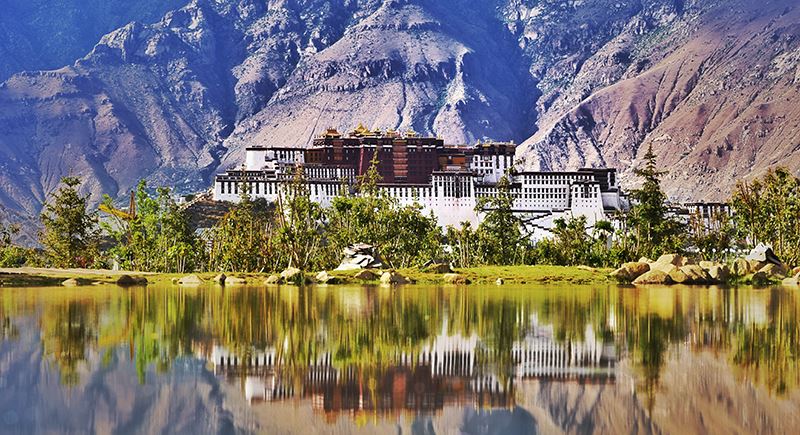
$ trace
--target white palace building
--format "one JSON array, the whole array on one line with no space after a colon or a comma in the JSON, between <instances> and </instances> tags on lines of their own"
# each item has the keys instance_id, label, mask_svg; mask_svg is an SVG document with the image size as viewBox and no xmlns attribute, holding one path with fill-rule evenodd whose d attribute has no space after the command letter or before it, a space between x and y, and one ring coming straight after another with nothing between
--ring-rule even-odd
<instances>
[{"instance_id":1,"label":"white palace building","mask_svg":"<svg viewBox=\"0 0 800 435\"><path fill-rule=\"evenodd\" d=\"M333 128L316 138L310 148L294 148L271 146L247 148L244 168L216 175L214 186L214 200L236 202L240 199L239 187L247 183L251 197L275 201L284 187L290 182L298 165L302 166L312 200L326 206L343 191L343 186L354 186L358 177L368 170L376 152L381 180L379 186L403 205L420 204L426 213L432 212L442 226L460 226L462 222L479 223L482 214L475 210L479 197L497 195L497 183L503 175L508 175L511 182L511 192L515 196L514 209L520 215L535 239L549 236L555 219L586 216L589 226L600 220L610 220L610 213L627 207L627 201L618 185L615 169L582 169L566 172L530 172L514 170L515 145L510 143L480 143L473 146L447 146L439 138L421 137L412 132L371 131L360 125L345 137Z\"/></svg>"}]
</instances>

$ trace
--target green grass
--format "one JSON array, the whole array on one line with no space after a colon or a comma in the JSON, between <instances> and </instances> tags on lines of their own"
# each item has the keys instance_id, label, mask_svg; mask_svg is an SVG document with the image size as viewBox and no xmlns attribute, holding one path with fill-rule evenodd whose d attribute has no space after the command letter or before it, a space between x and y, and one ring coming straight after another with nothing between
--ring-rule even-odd
<instances>
[{"instance_id":1,"label":"green grass","mask_svg":"<svg viewBox=\"0 0 800 435\"><path fill-rule=\"evenodd\" d=\"M608 274L612 269L585 270L577 267L545 266L484 266L471 268L454 269L454 273L462 274L473 284L495 283L499 277L507 284L552 283L566 283L583 284L609 282ZM444 284L444 274L438 274L414 268L396 270L398 273L413 280L419 284ZM347 281L353 282L357 281L352 277L359 271L338 271L330 273Z\"/></svg>"},{"instance_id":2,"label":"green grass","mask_svg":"<svg viewBox=\"0 0 800 435\"><path fill-rule=\"evenodd\" d=\"M464 276L473 284L493 284L501 277L506 284L559 283L585 284L609 282L608 273L612 270L606 269L587 270L576 267L544 266L486 266L471 268L457 269L453 271ZM0 285L8 287L36 287L60 285L62 281L71 278L77 279L82 286L97 283L114 284L118 278L119 274L90 273L89 271L83 273L54 269L49 269L33 273L0 273ZM398 273L420 284L445 284L444 275L414 268L398 269ZM132 276L144 275L150 284L167 284L189 274L139 274L131 271ZM354 278L358 270L352 271L329 271L330 274L340 278L343 284L376 283L380 280L361 281ZM264 281L271 273L226 273L227 276L245 277L250 285L262 285ZM194 273L209 283L219 272ZM310 272L305 274L309 281L315 276L316 272ZM373 271L379 276L384 270Z\"/></svg>"}]
</instances>

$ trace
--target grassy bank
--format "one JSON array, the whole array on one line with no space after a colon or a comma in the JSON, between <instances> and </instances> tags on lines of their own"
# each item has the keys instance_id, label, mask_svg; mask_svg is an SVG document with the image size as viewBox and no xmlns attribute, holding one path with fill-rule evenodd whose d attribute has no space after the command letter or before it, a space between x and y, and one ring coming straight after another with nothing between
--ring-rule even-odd
<instances>
[{"instance_id":1,"label":"grassy bank","mask_svg":"<svg viewBox=\"0 0 800 435\"><path fill-rule=\"evenodd\" d=\"M500 278L507 284L562 283L585 284L607 282L610 270L552 266L487 266L473 268L457 269L453 271L463 276L473 284L493 284ZM0 269L0 285L8 287L34 287L60 285L65 279L76 279L81 285L98 284L114 284L121 275L143 276L151 283L168 283L187 274L163 274L83 269L65 269L21 268L19 269ZM444 274L415 269L400 269L398 273L420 284L445 284ZM329 272L345 284L362 283L378 283L380 280L368 281L357 280L354 275L359 271ZM230 273L226 275L246 278L250 285L261 285L270 274L264 273ZM209 282L219 273L196 273L200 278ZM315 273L308 273L307 277L312 280ZM378 275L383 271L375 271Z\"/></svg>"},{"instance_id":2,"label":"grassy bank","mask_svg":"<svg viewBox=\"0 0 800 435\"><path fill-rule=\"evenodd\" d=\"M452 272L462 275L473 284L493 284L500 278L507 284L551 283L568 283L583 284L603 282L608 282L608 274L611 270L602 269L588 270L583 268L554 266L485 266L472 268L456 269ZM445 284L444 274L429 272L418 269L399 269L398 273L420 284ZM357 282L353 277L358 271L350 271L346 272L332 272L335 276L343 278L347 282Z\"/></svg>"}]
</instances>

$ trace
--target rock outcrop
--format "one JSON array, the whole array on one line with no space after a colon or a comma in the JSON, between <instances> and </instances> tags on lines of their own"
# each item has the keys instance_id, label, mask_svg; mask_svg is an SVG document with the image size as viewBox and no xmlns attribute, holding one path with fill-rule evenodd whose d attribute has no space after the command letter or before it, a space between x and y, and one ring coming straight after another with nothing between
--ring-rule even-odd
<instances>
[{"instance_id":1,"label":"rock outcrop","mask_svg":"<svg viewBox=\"0 0 800 435\"><path fill-rule=\"evenodd\" d=\"M619 268L610 274L610 276L620 282L627 283L632 282L640 276L650 271L650 263L639 261L641 262L633 262L625 263Z\"/></svg>"},{"instance_id":2,"label":"rock outcrop","mask_svg":"<svg viewBox=\"0 0 800 435\"><path fill-rule=\"evenodd\" d=\"M380 280L381 284L387 285L408 284L414 283L413 281L406 277L394 271L387 271L382 274Z\"/></svg>"},{"instance_id":3,"label":"rock outcrop","mask_svg":"<svg viewBox=\"0 0 800 435\"><path fill-rule=\"evenodd\" d=\"M181 278L177 280L177 285L188 286L198 286L203 284L204 280L195 274L191 274Z\"/></svg>"},{"instance_id":4,"label":"rock outcrop","mask_svg":"<svg viewBox=\"0 0 800 435\"><path fill-rule=\"evenodd\" d=\"M637 285L660 284L671 284L673 283L672 279L670 275L660 270L652 270L640 276L633 281L633 284Z\"/></svg>"},{"instance_id":5,"label":"rock outcrop","mask_svg":"<svg viewBox=\"0 0 800 435\"><path fill-rule=\"evenodd\" d=\"M470 280L465 276L460 274L454 273L448 273L443 275L442 279L446 284L465 285L470 283Z\"/></svg>"},{"instance_id":6,"label":"rock outcrop","mask_svg":"<svg viewBox=\"0 0 800 435\"><path fill-rule=\"evenodd\" d=\"M141 276L134 276L123 274L118 277L115 282L118 286L124 286L147 285L148 281L145 277Z\"/></svg>"},{"instance_id":7,"label":"rock outcrop","mask_svg":"<svg viewBox=\"0 0 800 435\"><path fill-rule=\"evenodd\" d=\"M304 284L306 280L305 276L301 270L293 267L289 267L284 270L280 273L280 279L281 283L285 283L289 284L300 285Z\"/></svg>"},{"instance_id":8,"label":"rock outcrop","mask_svg":"<svg viewBox=\"0 0 800 435\"><path fill-rule=\"evenodd\" d=\"M341 281L339 278L330 274L326 271L321 271L316 274L314 279L317 283L322 284L337 284Z\"/></svg>"},{"instance_id":9,"label":"rock outcrop","mask_svg":"<svg viewBox=\"0 0 800 435\"><path fill-rule=\"evenodd\" d=\"M224 284L224 285L229 286L240 286L245 285L249 282L248 281L247 279L243 277L234 276L230 276L225 279Z\"/></svg>"},{"instance_id":10,"label":"rock outcrop","mask_svg":"<svg viewBox=\"0 0 800 435\"><path fill-rule=\"evenodd\" d=\"M373 281L379 279L381 276L372 271L368 270L362 270L360 271L354 275L354 278L364 281Z\"/></svg>"},{"instance_id":11,"label":"rock outcrop","mask_svg":"<svg viewBox=\"0 0 800 435\"><path fill-rule=\"evenodd\" d=\"M378 269L383 267L383 263L376 249L371 245L362 243L358 243L349 246L343 250L343 260L336 269L340 271L366 269Z\"/></svg>"}]
</instances>

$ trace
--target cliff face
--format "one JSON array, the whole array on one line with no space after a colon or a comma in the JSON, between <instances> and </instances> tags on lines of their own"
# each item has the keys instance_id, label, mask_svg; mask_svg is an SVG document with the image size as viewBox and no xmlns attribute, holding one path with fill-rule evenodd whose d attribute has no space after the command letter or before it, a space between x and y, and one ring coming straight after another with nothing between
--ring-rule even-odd
<instances>
[{"instance_id":1,"label":"cliff face","mask_svg":"<svg viewBox=\"0 0 800 435\"><path fill-rule=\"evenodd\" d=\"M5 80L16 72L57 68L70 63L82 56L95 45L101 36L131 21L151 22L159 19L166 11L183 6L186 0L139 0L135 1L119 0L3 0L0 16L0 81Z\"/></svg>"},{"instance_id":2,"label":"cliff face","mask_svg":"<svg viewBox=\"0 0 800 435\"><path fill-rule=\"evenodd\" d=\"M795 103L800 87L800 10L790 2L717 1L658 8L652 16L645 12L636 17L612 40L587 59L539 122L540 129L517 152L529 167L557 169L570 167L607 165L623 169L623 180L631 181L631 171L651 144L659 158L659 163L670 171L663 185L671 196L680 200L725 200L739 179L761 173L771 166L782 165L797 171L800 166L800 113Z\"/></svg>"},{"instance_id":3,"label":"cliff face","mask_svg":"<svg viewBox=\"0 0 800 435\"><path fill-rule=\"evenodd\" d=\"M149 25L134 22L105 35L90 52L70 66L54 71L17 73L0 86L0 203L15 216L34 216L61 176L72 173L84 177L95 201L104 193L123 197L140 178L186 191L205 189L216 171L241 164L243 148L251 144L305 145L326 126L350 128L362 121L371 128L411 128L456 143L488 138L523 142L517 155L529 168L558 169L607 164L628 171L650 143L671 171L666 186L670 194L683 199L718 199L726 196L735 180L779 163L800 169L797 130L800 114L793 103L800 83L800 11L791 0L766 0L756 5L746 0L588 0L577 2L538 0L498 0L483 2L460 0L249 0L227 1L194 0Z\"/></svg>"}]
</instances>

